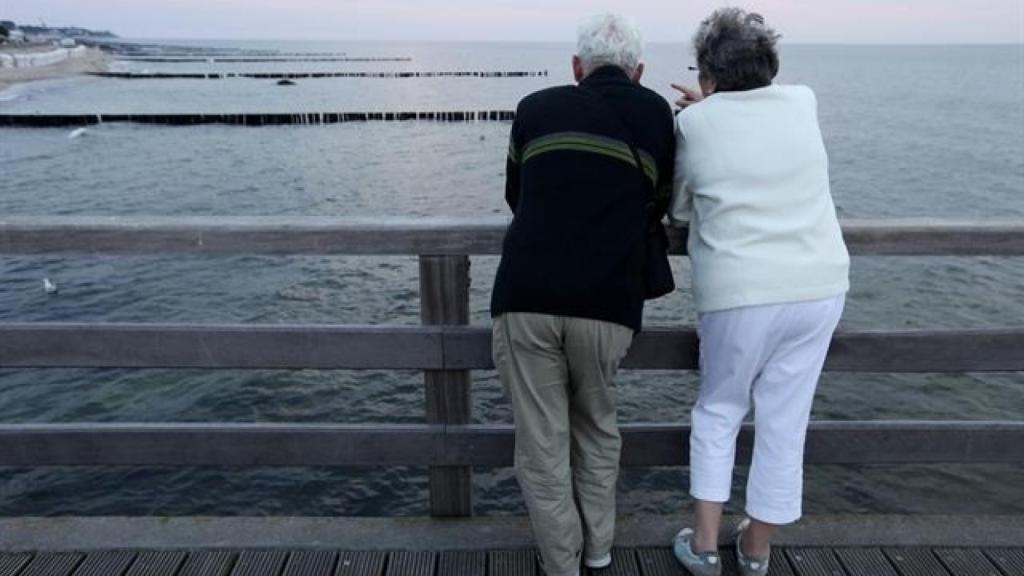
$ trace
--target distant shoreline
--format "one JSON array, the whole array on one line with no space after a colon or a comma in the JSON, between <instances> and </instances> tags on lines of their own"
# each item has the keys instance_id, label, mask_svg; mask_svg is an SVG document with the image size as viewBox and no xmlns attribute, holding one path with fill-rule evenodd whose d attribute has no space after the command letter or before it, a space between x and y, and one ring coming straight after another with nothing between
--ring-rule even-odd
<instances>
[{"instance_id":1,"label":"distant shoreline","mask_svg":"<svg viewBox=\"0 0 1024 576\"><path fill-rule=\"evenodd\" d=\"M50 65L13 68L0 68L0 93L18 84L77 76L92 72L100 72L109 70L110 57L97 48L88 48L80 54L75 54L64 60ZM38 52L38 50L16 51L21 54ZM14 50L0 50L0 54L16 52Z\"/></svg>"}]
</instances>

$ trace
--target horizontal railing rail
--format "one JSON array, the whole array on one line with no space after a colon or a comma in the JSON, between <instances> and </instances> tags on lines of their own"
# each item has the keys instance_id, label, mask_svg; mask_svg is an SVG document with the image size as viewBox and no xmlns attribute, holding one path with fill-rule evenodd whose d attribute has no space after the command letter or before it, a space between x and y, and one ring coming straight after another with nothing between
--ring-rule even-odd
<instances>
[{"instance_id":1,"label":"horizontal railing rail","mask_svg":"<svg viewBox=\"0 0 1024 576\"><path fill-rule=\"evenodd\" d=\"M484 370L493 368L490 328L445 326L265 325L35 324L0 324L0 368L178 368L237 369L353 369ZM966 330L838 331L833 340L824 370L839 372L961 372L1024 371L1024 327L1015 328ZM628 369L674 370L697 370L698 341L695 329L651 327L637 336L622 366Z\"/></svg>"},{"instance_id":2,"label":"horizontal railing rail","mask_svg":"<svg viewBox=\"0 0 1024 576\"><path fill-rule=\"evenodd\" d=\"M419 256L421 326L0 323L0 368L407 369L424 370L426 406L425 424L134 424L0 424L0 466L105 465L206 466L339 466L428 465L432 515L461 516L472 514L471 466L510 466L514 434L508 425L472 424L470 370L492 368L489 328L469 325L469 255L499 255L508 220L401 220L261 217L1 217L0 256L166 255L226 256L248 254L273 255ZM807 462L812 464L1019 463L1024 462L1024 421L968 422L921 421L829 422L813 421L807 437ZM1024 326L961 330L838 331L826 360L826 370L841 372L953 372L1024 371ZM1024 219L985 222L929 220L843 221L843 233L852 254L887 256L1024 256ZM694 329L682 327L650 327L637 337L623 366L634 369L696 370L698 343ZM685 465L688 426L673 424L624 424L624 466ZM685 253L686 228L669 228L672 254ZM746 427L740 437L739 460L749 461L752 432Z\"/></svg>"},{"instance_id":3,"label":"horizontal railing rail","mask_svg":"<svg viewBox=\"0 0 1024 576\"><path fill-rule=\"evenodd\" d=\"M514 432L510 425L373 424L217 423L142 424L132 423L102 424L0 424L0 464L10 466L66 465L70 466L115 465L256 467L306 466L378 466L382 465L507 467L513 463ZM807 435L806 463L816 464L1001 463L1024 462L1024 422L1004 421L949 422L945 421L813 421ZM623 443L622 464L629 467L686 465L688 461L688 424L622 424ZM738 462L749 464L754 430L747 424L741 433L738 448Z\"/></svg>"},{"instance_id":4,"label":"horizontal railing rail","mask_svg":"<svg viewBox=\"0 0 1024 576\"><path fill-rule=\"evenodd\" d=\"M221 255L244 254L285 255L499 255L508 219L368 219L308 217L0 217L0 254L200 254ZM926 219L894 220L843 220L843 234L852 255L904 255L909 256L974 255L1024 256L1024 219L1001 221L961 221ZM669 228L672 254L685 253L685 228Z\"/></svg>"}]
</instances>

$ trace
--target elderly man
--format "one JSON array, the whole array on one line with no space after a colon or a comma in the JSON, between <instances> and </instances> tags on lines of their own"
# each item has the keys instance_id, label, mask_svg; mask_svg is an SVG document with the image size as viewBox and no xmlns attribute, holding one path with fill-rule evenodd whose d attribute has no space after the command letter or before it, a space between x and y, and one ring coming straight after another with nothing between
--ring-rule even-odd
<instances>
[{"instance_id":1,"label":"elderly man","mask_svg":"<svg viewBox=\"0 0 1024 576\"><path fill-rule=\"evenodd\" d=\"M671 190L675 143L672 111L665 99L638 84L643 72L641 37L633 25L618 15L601 15L585 20L579 28L577 54L571 59L576 85L549 88L527 96L519 103L507 161L506 199L515 216L506 236L492 298L494 356L505 391L511 401L516 425L515 465L547 576L577 575L581 559L587 567L600 568L610 565L615 521L615 495L621 445L611 379L641 325L644 296L645 237L649 219L662 219Z\"/></svg>"}]
</instances>

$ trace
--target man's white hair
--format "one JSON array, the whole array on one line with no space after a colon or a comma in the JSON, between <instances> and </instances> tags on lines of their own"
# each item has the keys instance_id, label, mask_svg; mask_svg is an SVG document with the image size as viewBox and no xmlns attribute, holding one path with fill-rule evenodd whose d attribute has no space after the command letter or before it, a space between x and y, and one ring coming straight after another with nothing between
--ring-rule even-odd
<instances>
[{"instance_id":1,"label":"man's white hair","mask_svg":"<svg viewBox=\"0 0 1024 576\"><path fill-rule=\"evenodd\" d=\"M613 14L599 14L584 19L579 25L578 30L577 53L585 74L589 74L594 70L602 66L611 65L617 66L628 74L633 74L639 66L643 50L642 36L634 23L625 17Z\"/></svg>"}]
</instances>

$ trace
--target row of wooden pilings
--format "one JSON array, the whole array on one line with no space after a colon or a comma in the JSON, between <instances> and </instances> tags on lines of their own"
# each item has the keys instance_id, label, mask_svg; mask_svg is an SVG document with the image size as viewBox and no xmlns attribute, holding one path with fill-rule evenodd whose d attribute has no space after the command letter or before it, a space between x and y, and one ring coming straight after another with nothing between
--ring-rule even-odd
<instances>
[{"instance_id":1,"label":"row of wooden pilings","mask_svg":"<svg viewBox=\"0 0 1024 576\"><path fill-rule=\"evenodd\" d=\"M116 56L117 60L154 63L249 63L274 62L412 62L412 57L337 57L333 56L319 57L154 57Z\"/></svg>"},{"instance_id":2,"label":"row of wooden pilings","mask_svg":"<svg viewBox=\"0 0 1024 576\"><path fill-rule=\"evenodd\" d=\"M69 115L40 115L26 114L0 115L0 127L20 127L31 128L87 126L105 123L132 123L183 126L188 125L219 124L240 126L297 125L316 125L358 122L399 122L403 121L464 122L508 122L514 120L516 112L509 110L486 111L387 112L334 112L312 113L258 113L166 114L91 114Z\"/></svg>"},{"instance_id":3,"label":"row of wooden pilings","mask_svg":"<svg viewBox=\"0 0 1024 576\"><path fill-rule=\"evenodd\" d=\"M223 57L232 58L267 57L274 58L297 57L348 57L347 53L343 52L286 52L232 49L199 49L189 50L184 47L172 52L154 47L146 50L130 50L119 48L111 48L107 50L115 57L136 58L165 58L169 59L182 58L196 58Z\"/></svg>"},{"instance_id":4,"label":"row of wooden pilings","mask_svg":"<svg viewBox=\"0 0 1024 576\"><path fill-rule=\"evenodd\" d=\"M461 78L465 77L482 78L502 78L545 77L549 75L547 70L540 71L441 71L437 72L427 71L393 72L271 72L249 73L241 72L219 73L144 73L122 72L94 72L90 74L98 77L124 79L225 79L242 78L267 79L349 78Z\"/></svg>"}]
</instances>

